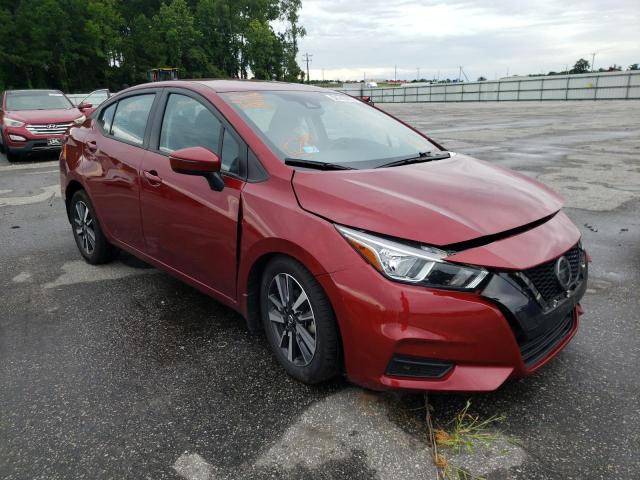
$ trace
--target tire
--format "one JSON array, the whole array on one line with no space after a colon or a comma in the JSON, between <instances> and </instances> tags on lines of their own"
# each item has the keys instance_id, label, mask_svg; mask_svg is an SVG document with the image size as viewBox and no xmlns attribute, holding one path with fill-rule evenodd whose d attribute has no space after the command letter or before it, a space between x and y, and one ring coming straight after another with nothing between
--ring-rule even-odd
<instances>
[{"instance_id":1,"label":"tire","mask_svg":"<svg viewBox=\"0 0 640 480\"><path fill-rule=\"evenodd\" d=\"M4 137L1 131L0 132L0 153L5 153L6 149L5 146Z\"/></svg>"},{"instance_id":2,"label":"tire","mask_svg":"<svg viewBox=\"0 0 640 480\"><path fill-rule=\"evenodd\" d=\"M8 162L13 163L20 161L22 159L22 155L14 153L12 153L7 147L6 152L6 157L8 161Z\"/></svg>"},{"instance_id":3,"label":"tire","mask_svg":"<svg viewBox=\"0 0 640 480\"><path fill-rule=\"evenodd\" d=\"M260 287L260 295L261 315L265 332L273 352L280 363L291 376L307 384L315 384L329 379L338 374L341 360L341 351L338 328L333 310L323 289L311 274L303 265L289 257L279 256L269 262L264 271Z\"/></svg>"},{"instance_id":4,"label":"tire","mask_svg":"<svg viewBox=\"0 0 640 480\"><path fill-rule=\"evenodd\" d=\"M106 263L112 260L117 256L118 250L108 242L102 231L97 219L94 208L88 196L84 190L80 190L74 193L70 202L70 206L69 215L73 233L76 244L81 254L87 263L95 265Z\"/></svg>"}]
</instances>

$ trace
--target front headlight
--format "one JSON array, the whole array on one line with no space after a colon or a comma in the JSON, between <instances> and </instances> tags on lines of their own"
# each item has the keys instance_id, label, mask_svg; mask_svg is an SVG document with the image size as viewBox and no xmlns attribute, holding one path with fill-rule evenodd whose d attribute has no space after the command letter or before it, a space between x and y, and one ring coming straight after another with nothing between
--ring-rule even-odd
<instances>
[{"instance_id":1,"label":"front headlight","mask_svg":"<svg viewBox=\"0 0 640 480\"><path fill-rule=\"evenodd\" d=\"M21 127L25 125L25 123L21 121L13 119L5 116L3 121L6 126L13 127Z\"/></svg>"},{"instance_id":2,"label":"front headlight","mask_svg":"<svg viewBox=\"0 0 640 480\"><path fill-rule=\"evenodd\" d=\"M77 126L81 125L85 122L86 118L86 116L85 115L81 115L81 116L75 119L73 123Z\"/></svg>"},{"instance_id":3,"label":"front headlight","mask_svg":"<svg viewBox=\"0 0 640 480\"><path fill-rule=\"evenodd\" d=\"M443 260L448 254L444 251L424 245L416 246L409 245L345 227L336 225L337 229L343 236L364 259L385 276L393 280L414 283L436 288L450 288L467 290L476 288L488 274L487 270L480 268L455 264Z\"/></svg>"}]
</instances>

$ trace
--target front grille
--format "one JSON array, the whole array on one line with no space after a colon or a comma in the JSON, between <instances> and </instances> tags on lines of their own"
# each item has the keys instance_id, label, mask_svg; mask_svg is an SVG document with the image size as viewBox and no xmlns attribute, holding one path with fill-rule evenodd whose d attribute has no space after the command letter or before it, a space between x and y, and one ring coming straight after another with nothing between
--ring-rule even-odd
<instances>
[{"instance_id":1,"label":"front grille","mask_svg":"<svg viewBox=\"0 0 640 480\"><path fill-rule=\"evenodd\" d=\"M555 272L555 265L557 258L546 263L522 272L529 280L537 290L545 301L551 300L563 294L565 291L558 281ZM571 269L573 279L579 279L580 271L580 265L581 249L577 246L575 246L563 255L568 259Z\"/></svg>"},{"instance_id":2,"label":"front grille","mask_svg":"<svg viewBox=\"0 0 640 480\"><path fill-rule=\"evenodd\" d=\"M574 320L574 314L572 309L556 326L542 335L533 339L519 344L520 349L523 360L527 368L529 368L537 363L541 360L563 340L570 332L572 328Z\"/></svg>"},{"instance_id":3,"label":"front grille","mask_svg":"<svg viewBox=\"0 0 640 480\"><path fill-rule=\"evenodd\" d=\"M39 124L27 125L26 128L28 131L35 135L60 135L65 133L72 123L53 123L51 124Z\"/></svg>"}]
</instances>

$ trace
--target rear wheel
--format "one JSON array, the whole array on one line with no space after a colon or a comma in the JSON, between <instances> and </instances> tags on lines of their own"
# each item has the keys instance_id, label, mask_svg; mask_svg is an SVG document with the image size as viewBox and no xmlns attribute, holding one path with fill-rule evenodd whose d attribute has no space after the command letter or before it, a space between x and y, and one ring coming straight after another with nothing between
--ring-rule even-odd
<instances>
[{"instance_id":1,"label":"rear wheel","mask_svg":"<svg viewBox=\"0 0 640 480\"><path fill-rule=\"evenodd\" d=\"M110 262L117 254L117 249L108 242L101 229L96 216L93 206L84 190L79 190L73 196L70 203L70 218L73 230L74 237L78 248L86 261L91 264L100 264Z\"/></svg>"},{"instance_id":2,"label":"rear wheel","mask_svg":"<svg viewBox=\"0 0 640 480\"><path fill-rule=\"evenodd\" d=\"M340 359L340 345L337 325L333 311L323 289L307 269L297 261L285 256L277 257L268 264L264 272L261 284L261 313L265 332L275 356L288 373L295 378L309 384L317 383L332 377L338 372Z\"/></svg>"}]
</instances>

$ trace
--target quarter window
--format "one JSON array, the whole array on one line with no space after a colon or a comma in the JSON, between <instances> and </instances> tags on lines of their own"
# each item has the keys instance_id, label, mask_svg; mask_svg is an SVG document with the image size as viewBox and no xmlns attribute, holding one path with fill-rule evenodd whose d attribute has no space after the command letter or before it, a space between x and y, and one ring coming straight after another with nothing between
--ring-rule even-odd
<instances>
[{"instance_id":1,"label":"quarter window","mask_svg":"<svg viewBox=\"0 0 640 480\"><path fill-rule=\"evenodd\" d=\"M104 132L110 133L114 115L116 109L117 103L114 103L104 110L101 114L99 119L99 123Z\"/></svg>"},{"instance_id":2,"label":"quarter window","mask_svg":"<svg viewBox=\"0 0 640 480\"><path fill-rule=\"evenodd\" d=\"M239 160L240 148L238 143L229 132L225 128L223 139L223 145L221 159L221 169L224 171L239 175L240 159Z\"/></svg>"},{"instance_id":3,"label":"quarter window","mask_svg":"<svg viewBox=\"0 0 640 480\"><path fill-rule=\"evenodd\" d=\"M206 148L215 153L219 154L219 147L221 124L211 111L199 102L188 96L179 94L170 94L161 126L159 149L167 153L184 148L200 146Z\"/></svg>"},{"instance_id":4,"label":"quarter window","mask_svg":"<svg viewBox=\"0 0 640 480\"><path fill-rule=\"evenodd\" d=\"M113 136L116 138L139 145L142 145L149 115L155 96L154 94L145 94L123 99L119 102L113 119L113 123L111 131Z\"/></svg>"}]
</instances>

